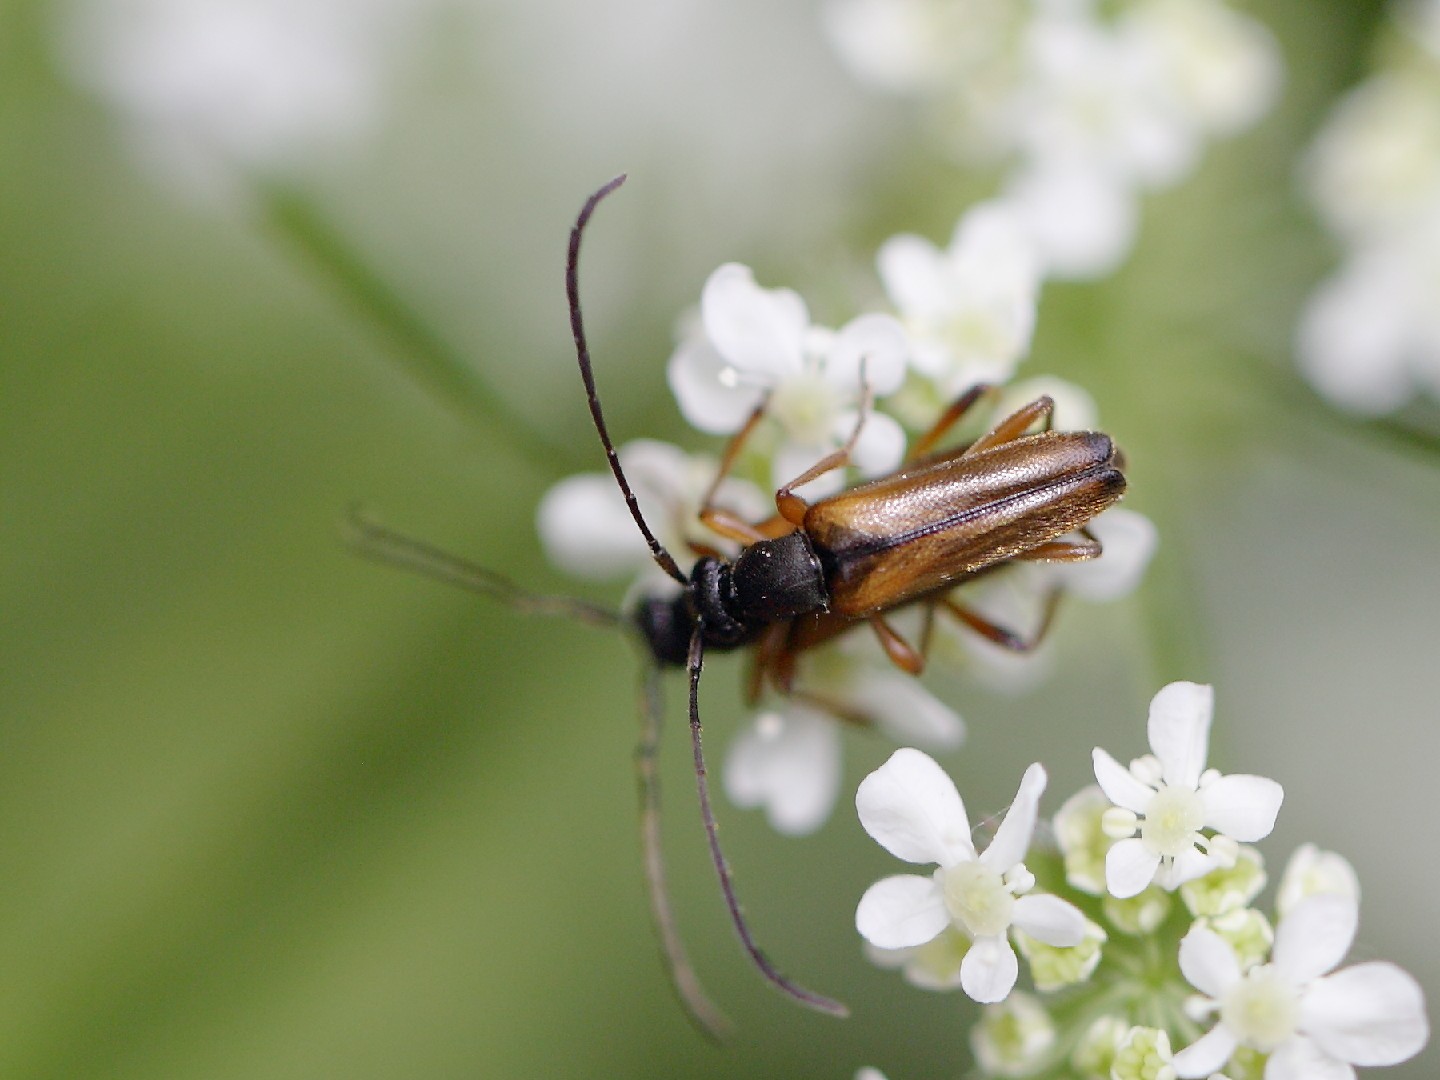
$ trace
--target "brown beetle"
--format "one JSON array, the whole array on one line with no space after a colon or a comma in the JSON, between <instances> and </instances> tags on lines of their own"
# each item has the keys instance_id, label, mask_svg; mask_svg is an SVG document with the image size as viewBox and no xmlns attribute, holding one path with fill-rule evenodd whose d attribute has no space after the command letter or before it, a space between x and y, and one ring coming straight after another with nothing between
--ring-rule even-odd
<instances>
[{"instance_id":1,"label":"brown beetle","mask_svg":"<svg viewBox=\"0 0 1440 1080\"><path fill-rule=\"evenodd\" d=\"M914 674L924 666L924 642L915 648L888 624L886 613L910 604L942 609L1007 648L1026 649L1034 644L970 611L949 596L955 587L1012 560L1081 561L1102 553L1094 538L1065 539L1121 497L1124 490L1123 459L1109 437L1101 433L1049 431L1053 402L1042 396L967 445L944 453L930 452L987 390L976 386L956 401L916 445L905 469L808 504L794 490L848 462L860 425L846 444L776 492L777 516L755 525L713 505L715 493L764 413L763 401L727 448L700 515L711 529L744 545L734 560L703 552L688 575L656 538L639 509L603 417L583 325L578 290L578 260L582 235L597 205L625 180L621 175L590 195L570 232L566 279L571 326L589 409L615 479L657 565L681 587L675 596L644 599L628 617L581 601L531 594L493 573L372 523L354 518L354 542L366 554L484 593L523 610L636 628L654 662L645 686L646 728L636 755L642 790L642 832L653 913L677 991L690 1015L705 1032L717 1036L727 1024L701 988L686 957L671 913L660 850L655 760L660 732L659 667L685 667L689 677L689 716L698 793L708 845L733 924L750 958L773 985L813 1009L844 1016L846 1007L792 982L759 949L744 918L719 844L704 761L698 693L705 652L755 646L752 697L768 682L782 693L791 691L797 655L863 622L873 627L892 662ZM1054 593L1039 634L1053 612Z\"/></svg>"}]
</instances>

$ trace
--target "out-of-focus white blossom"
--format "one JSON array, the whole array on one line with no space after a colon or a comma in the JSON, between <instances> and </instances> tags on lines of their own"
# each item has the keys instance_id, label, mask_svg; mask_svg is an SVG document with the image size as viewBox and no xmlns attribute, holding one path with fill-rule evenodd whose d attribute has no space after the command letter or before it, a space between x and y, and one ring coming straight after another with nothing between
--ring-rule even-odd
<instances>
[{"instance_id":1,"label":"out-of-focus white blossom","mask_svg":"<svg viewBox=\"0 0 1440 1080\"><path fill-rule=\"evenodd\" d=\"M784 835L802 836L817 830L831 816L841 780L842 724L847 719L868 723L893 742L921 746L936 752L957 749L965 738L965 725L960 716L928 691L920 681L897 670L872 643L874 636L862 632L806 652L799 660L794 698L759 714L731 745L722 773L727 794L738 807L763 808L772 827Z\"/></svg>"},{"instance_id":2,"label":"out-of-focus white blossom","mask_svg":"<svg viewBox=\"0 0 1440 1080\"><path fill-rule=\"evenodd\" d=\"M970 1044L976 1063L988 1074L999 1077L1022 1077L1032 1073L1054 1044L1056 1037L1056 1024L1038 999L1024 992L1016 992L1003 1002L986 1006L971 1032Z\"/></svg>"},{"instance_id":3,"label":"out-of-focus white blossom","mask_svg":"<svg viewBox=\"0 0 1440 1080\"><path fill-rule=\"evenodd\" d=\"M919 97L946 145L971 157L999 159L1009 168L1003 194L1034 244L1047 275L1087 279L1110 273L1128 253L1134 240L1139 192L1175 183L1193 169L1207 139L1237 134L1267 114L1277 97L1282 75L1278 48L1266 28L1219 0L1134 0L1105 8L1088 1L1010 0L998 14L994 0L832 0L826 22L839 53L859 78L885 91Z\"/></svg>"},{"instance_id":4,"label":"out-of-focus white blossom","mask_svg":"<svg viewBox=\"0 0 1440 1080\"><path fill-rule=\"evenodd\" d=\"M548 558L561 569L578 577L599 581L637 574L653 581L670 580L653 563L649 549L629 512L612 473L571 475L553 486L543 497L537 512L537 529ZM699 519L700 504L714 479L718 463L705 456L689 456L677 447L654 440L643 439L630 442L618 449L621 462L645 518L657 538L685 570L693 563L692 543L733 555L738 553L738 544L709 530ZM770 512L771 503L752 483L728 477L717 491L716 504L747 520L760 520Z\"/></svg>"},{"instance_id":5,"label":"out-of-focus white blossom","mask_svg":"<svg viewBox=\"0 0 1440 1080\"><path fill-rule=\"evenodd\" d=\"M397 0L72 0L63 10L62 46L65 65L75 81L92 89L122 115L129 138L143 159L181 187L205 193L225 190L235 169L281 174L367 134L383 114L389 85L426 4Z\"/></svg>"},{"instance_id":6,"label":"out-of-focus white blossom","mask_svg":"<svg viewBox=\"0 0 1440 1080\"><path fill-rule=\"evenodd\" d=\"M1360 886L1355 870L1345 858L1337 853L1323 850L1313 843L1305 843L1295 850L1287 864L1281 879L1276 900L1276 907L1282 919L1301 901L1309 896L1319 894L1336 894L1349 897L1358 904L1360 897Z\"/></svg>"},{"instance_id":7,"label":"out-of-focus white blossom","mask_svg":"<svg viewBox=\"0 0 1440 1080\"><path fill-rule=\"evenodd\" d=\"M1394 52L1397 58L1342 99L1316 139L1306 162L1305 179L1314 203L1343 249L1340 267L1309 297L1295 333L1300 369L1320 393L1340 407L1368 416L1392 412L1421 392L1440 398L1440 50L1426 47ZM1431 0L1395 8L1421 45L1435 45L1440 6Z\"/></svg>"}]
</instances>

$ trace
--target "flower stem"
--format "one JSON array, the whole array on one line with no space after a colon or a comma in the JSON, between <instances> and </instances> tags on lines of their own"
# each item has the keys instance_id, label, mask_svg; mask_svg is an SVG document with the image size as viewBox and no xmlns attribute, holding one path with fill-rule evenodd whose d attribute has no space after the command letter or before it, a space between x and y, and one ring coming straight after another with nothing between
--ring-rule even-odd
<instances>
[{"instance_id":1,"label":"flower stem","mask_svg":"<svg viewBox=\"0 0 1440 1080\"><path fill-rule=\"evenodd\" d=\"M279 186L260 187L257 197L265 223L283 243L391 340L393 358L405 373L460 416L479 420L502 434L519 453L548 472L575 466L573 446L545 435L527 422L494 391L476 366L466 361L399 297L337 228L305 196Z\"/></svg>"}]
</instances>

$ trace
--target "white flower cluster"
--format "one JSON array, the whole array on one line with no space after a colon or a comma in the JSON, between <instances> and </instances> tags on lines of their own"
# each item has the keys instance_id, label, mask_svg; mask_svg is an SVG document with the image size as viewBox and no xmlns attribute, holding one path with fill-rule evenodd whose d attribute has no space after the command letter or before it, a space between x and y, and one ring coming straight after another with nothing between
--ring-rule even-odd
<instances>
[{"instance_id":1,"label":"white flower cluster","mask_svg":"<svg viewBox=\"0 0 1440 1080\"><path fill-rule=\"evenodd\" d=\"M325 150L343 146L369 131L383 111L387 83L422 5L401 0L70 0L63 8L61 41L64 64L76 82L94 91L122 116L136 153L167 180L204 195L226 188L234 169L281 173Z\"/></svg>"},{"instance_id":2,"label":"white flower cluster","mask_svg":"<svg viewBox=\"0 0 1440 1080\"><path fill-rule=\"evenodd\" d=\"M985 850L977 854L965 808L952 782L930 758L904 748L862 783L855 799L862 826L888 851L909 862L939 864L931 876L895 875L872 885L858 904L856 925L874 957L926 990L958 987L988 1008L971 1036L978 1067L989 1076L1061 1075L1091 1080L1167 1080L1224 1076L1274 1080L1354 1079L1354 1066L1392 1065L1416 1055L1429 1039L1422 989L1393 963L1369 962L1338 970L1358 929L1359 884L1345 859L1306 844L1292 856L1278 891L1278 925L1250 906L1265 884L1263 859L1250 844L1270 834L1283 798L1279 784L1262 777L1220 774L1205 768L1213 700L1210 687L1177 682L1162 689L1152 702L1149 721L1151 753L1123 767L1100 748L1093 753L1098 785L1067 800L1053 823L1059 853L1030 850L1046 775L1038 764L1027 769L1014 802ZM1040 994L1059 994L1063 1008L1051 1010L1039 996L1016 992L1019 949ZM1058 1016L1085 1017L1083 1029L1065 1031Z\"/></svg>"},{"instance_id":3,"label":"white flower cluster","mask_svg":"<svg viewBox=\"0 0 1440 1080\"><path fill-rule=\"evenodd\" d=\"M814 323L804 300L792 290L761 287L748 267L730 263L713 271L668 366L668 379L683 415L705 434L735 435L763 403L763 421L749 434L735 468L716 491L715 506L748 523L762 523L775 512L762 490L787 484L859 432L851 454L851 475L876 476L894 471L906 456L907 426L929 425L949 402L979 383L1004 384L1028 349L1040 286L1031 249L1000 208L982 204L963 220L949 249L943 252L917 237L896 237L882 247L878 269L895 311L860 314L836 330ZM896 741L944 751L962 743L965 725L956 712L894 666L869 633L849 633L799 654L792 694L759 712L730 749L724 768L725 791L738 806L763 808L775 829L792 836L813 832L827 820L838 795L841 773L839 719L875 727ZM1116 508L1099 517L1091 528L1106 553L1089 563L1019 563L965 588L966 607L1009 629L1039 626L1050 595L1060 588L1094 600L1118 598L1136 586L1156 543L1155 527L1137 512ZM609 473L569 477L546 494L538 513L539 534L552 561L575 575L600 579L633 574L636 592L651 596L675 587L657 571ZM620 448L620 458L652 530L687 572L698 552L737 555L736 542L705 527L698 511L719 465L663 444L641 441ZM1014 683L1016 658L941 613L928 630L932 667L969 661L1000 683ZM1095 419L1087 395L1054 379L1005 390L995 408L1015 408L1046 392L1055 397L1058 427L1092 427ZM808 499L824 498L846 484L846 472L833 471L798 489ZM912 642L922 639L920 620L904 610L894 620ZM860 420L866 390L878 400Z\"/></svg>"},{"instance_id":4,"label":"white flower cluster","mask_svg":"<svg viewBox=\"0 0 1440 1080\"><path fill-rule=\"evenodd\" d=\"M1302 371L1321 394L1339 406L1361 414L1378 415L1393 411L1422 391L1440 399L1440 0L1422 0L1399 9L1401 29L1389 63L1341 100L1312 146L1305 174L1313 201L1344 252L1340 268L1314 292L1297 328L1296 346Z\"/></svg>"},{"instance_id":5,"label":"white flower cluster","mask_svg":"<svg viewBox=\"0 0 1440 1080\"><path fill-rule=\"evenodd\" d=\"M1232 135L1254 124L1272 107L1282 80L1278 49L1266 28L1218 0L1129 0L1103 5L1094 0L833 0L827 9L827 29L839 53L856 75L877 88L923 99L940 138L962 158L999 162L1007 173L1004 198L1036 245L1047 277L1090 278L1106 275L1124 259L1134 243L1140 193L1174 184L1193 169L1207 139Z\"/></svg>"}]
</instances>

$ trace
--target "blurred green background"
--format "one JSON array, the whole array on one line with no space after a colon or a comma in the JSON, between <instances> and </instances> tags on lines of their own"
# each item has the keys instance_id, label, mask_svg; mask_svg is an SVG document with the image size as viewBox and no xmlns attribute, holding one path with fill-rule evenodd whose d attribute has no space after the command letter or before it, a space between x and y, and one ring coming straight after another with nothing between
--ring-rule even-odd
<instances>
[{"instance_id":1,"label":"blurred green background","mask_svg":"<svg viewBox=\"0 0 1440 1080\"><path fill-rule=\"evenodd\" d=\"M467 399L417 382L416 344L263 210L188 201L136 166L112 114L63 80L56 64L57 4L0 5L0 1077L21 1078L848 1076L868 1062L897 1079L959 1074L968 1004L911 990L861 960L852 901L894 862L863 836L846 802L816 838L777 838L756 815L721 806L724 836L755 931L786 971L854 1006L845 1024L794 1009L762 985L736 948L701 844L676 683L664 770L675 903L700 972L739 1027L723 1052L697 1038L668 994L642 894L630 761L639 663L625 642L582 627L535 621L352 557L339 539L345 507L359 499L382 519L546 590L575 591L537 552L532 511L546 487L568 472L603 468L573 369L561 283L564 235L584 194L618 170L633 174L592 230L583 281L602 391L616 436L687 437L662 379L674 321L719 262L739 258L843 317L849 262L901 228L941 238L980 185L927 156L908 109L857 90L825 49L811 3L489 3L440 16L373 139L289 186L290 209L343 243L438 341L473 365L528 443ZM1004 805L1024 764L1041 758L1052 772L1048 811L1087 779L1090 746L1138 754L1146 701L1164 680L1186 677L1217 683L1217 764L1280 779L1287 802L1266 851L1273 874L1305 839L1349 856L1365 887L1356 959L1393 958L1436 986L1433 764L1440 755L1440 455L1425 406L1395 424L1361 425L1326 412L1288 372L1296 307L1336 256L1295 193L1295 161L1338 92L1363 74L1381 5L1343 0L1265 0L1250 8L1278 33L1289 70L1283 103L1253 134L1213 148L1191 182L1147 200L1139 249L1118 276L1097 285L1048 285L1028 374L1054 373L1088 386L1133 462L1130 501L1161 525L1161 551L1142 596L1115 606L1072 605L1061 614L1054 674L1040 691L1008 699L958 681L944 690L970 721L970 743L947 761L975 815ZM709 664L704 707L715 761L743 718L735 662ZM882 740L850 737L847 787L889 754ZM1434 1076L1433 1050L1387 1076Z\"/></svg>"}]
</instances>

